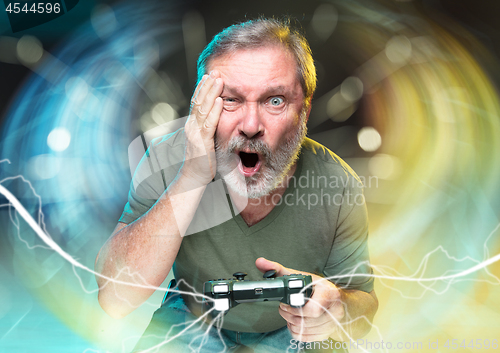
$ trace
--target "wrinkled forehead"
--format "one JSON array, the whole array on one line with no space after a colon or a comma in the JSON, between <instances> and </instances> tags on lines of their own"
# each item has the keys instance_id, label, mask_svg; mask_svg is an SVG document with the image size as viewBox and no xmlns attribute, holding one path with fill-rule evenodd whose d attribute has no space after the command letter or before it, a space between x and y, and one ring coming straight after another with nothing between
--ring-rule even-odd
<instances>
[{"instance_id":1,"label":"wrinkled forehead","mask_svg":"<svg viewBox=\"0 0 500 353\"><path fill-rule=\"evenodd\" d=\"M207 62L206 69L207 74L214 69L222 70L223 77L225 72L232 73L234 77L243 79L246 73L253 74L252 80L255 83L263 81L263 84L269 85L266 81L281 78L288 78L287 82L289 86L299 86L301 95L305 96L300 73L299 66L295 57L289 50L281 46L275 45L268 45L252 48L243 48L227 51L226 53L213 57ZM235 73L242 74L237 76Z\"/></svg>"},{"instance_id":2,"label":"wrinkled forehead","mask_svg":"<svg viewBox=\"0 0 500 353\"><path fill-rule=\"evenodd\" d=\"M291 57L281 50L265 49L239 51L229 56L221 57L216 59L212 62L211 69L217 69L220 73L224 83L224 92L243 96L250 100L255 99L261 99L265 96L276 94L282 94L292 101L302 100L303 96L303 91L299 81L297 80L295 60Z\"/></svg>"}]
</instances>

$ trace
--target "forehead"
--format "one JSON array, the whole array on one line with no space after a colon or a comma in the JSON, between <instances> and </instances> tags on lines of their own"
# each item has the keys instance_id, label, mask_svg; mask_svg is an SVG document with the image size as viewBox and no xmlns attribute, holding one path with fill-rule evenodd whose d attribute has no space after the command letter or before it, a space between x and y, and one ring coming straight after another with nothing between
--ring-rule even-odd
<instances>
[{"instance_id":1,"label":"forehead","mask_svg":"<svg viewBox=\"0 0 500 353\"><path fill-rule=\"evenodd\" d=\"M258 92L264 90L274 89L286 92L295 96L302 96L303 92L298 77L298 67L295 59L291 53L283 48L272 46L274 47L264 47L252 49L241 49L229 54L218 57L212 60L207 67L207 71L217 69L221 74L226 89L232 89L244 92Z\"/></svg>"}]
</instances>

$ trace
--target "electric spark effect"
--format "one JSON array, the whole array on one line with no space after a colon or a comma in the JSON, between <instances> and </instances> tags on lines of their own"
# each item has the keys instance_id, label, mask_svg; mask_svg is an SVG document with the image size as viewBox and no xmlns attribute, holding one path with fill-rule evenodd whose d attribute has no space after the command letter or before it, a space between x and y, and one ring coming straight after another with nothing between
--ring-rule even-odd
<instances>
[{"instance_id":1,"label":"electric spark effect","mask_svg":"<svg viewBox=\"0 0 500 353\"><path fill-rule=\"evenodd\" d=\"M30 226L45 244L46 244L74 267L82 269L94 275L105 279L109 282L143 288L153 289L163 291L166 289L145 284L134 283L117 280L103 275L94 271L76 260L51 239L12 193L2 186L0 181L0 193L6 198L19 214ZM373 274L369 275L352 273L347 275L332 276L315 281L305 287L302 291L309 287L323 280L336 280L346 278L351 279L354 277L371 277L381 279L388 279L400 281L417 282L428 282L445 281L459 278L478 271L500 260L500 254L499 254L459 273L432 278L414 277L420 270L410 277L404 277L380 275ZM168 332L164 341L153 347L143 352L152 352L185 333L192 327L200 322L214 310L214 307L201 316L196 320L189 323L182 331L171 337L168 336L175 326L185 325L183 324L172 326ZM349 333L342 327L351 323L356 320L362 319L367 320L367 317L359 317L341 324L329 313L331 317L338 325L349 340L353 340ZM212 299L203 295L190 292L175 290L170 290L174 293L178 293L195 296L200 296L206 299L211 300ZM421 264L424 269L428 258L427 255ZM222 312L214 321L222 320ZM500 227L499 224L488 238ZM217 325L219 334L222 325ZM310 300L318 304L319 303L310 297ZM322 309L328 312L326 308L320 305ZM346 311L348 318L350 318L349 313ZM208 332L212 324L207 329ZM377 327L377 332L381 332ZM203 338L201 344L203 346ZM361 349L365 352L369 351ZM357 270L354 267L353 271Z\"/></svg>"},{"instance_id":2,"label":"electric spark effect","mask_svg":"<svg viewBox=\"0 0 500 353\"><path fill-rule=\"evenodd\" d=\"M43 242L47 244L49 248L55 251L63 258L73 266L84 270L96 276L103 278L107 280L106 286L111 282L119 284L123 284L136 287L165 291L164 288L143 284L127 282L108 277L96 272L79 262L66 252L56 243L52 240L32 217L15 196L2 185L0 180L0 194L6 197L9 202L13 206L20 216L24 219L40 238ZM146 352L152 351L166 344L172 340L182 335L182 334L201 321L215 309L212 308L197 319L189 324L185 329L161 343L145 351ZM208 300L212 300L212 299L201 294L195 294L191 292L176 290L171 290L171 292L176 293L190 295L195 297L199 296ZM80 278L75 271L75 274L79 279L83 289L85 290ZM167 337L174 326L172 326L166 335ZM26 242L22 241L28 246L29 246ZM30 247L32 250L34 247Z\"/></svg>"},{"instance_id":3,"label":"electric spark effect","mask_svg":"<svg viewBox=\"0 0 500 353\"><path fill-rule=\"evenodd\" d=\"M429 340L463 337L490 338L498 332L498 269L498 216L500 212L500 171L495 164L500 158L500 108L496 81L497 62L478 35L436 11L432 17L411 2L355 1L331 1L307 4L310 9L297 12L318 61L318 78L322 78L308 123L311 137L337 153L361 176L377 176L377 186L364 188L370 219L370 250L380 305L373 331L377 337ZM127 351L146 325L158 300L153 298L121 322L109 321L89 293L97 292L91 265L101 244L109 237L111 226L124 202L130 181L130 170L142 156L127 155L127 148L134 136L143 150L164 122L186 115L195 74L194 63L206 40L223 26L242 20L228 13L237 9L206 8L185 12L183 5L167 2L155 3L145 0L140 7L130 1L95 8L90 21L65 39L55 50L44 49L34 37L0 37L0 61L24 65L35 73L21 86L6 115L2 139L1 165L16 171L0 182L6 201L0 204L13 236L5 237L14 250L6 256L17 275L54 317L87 341L109 351ZM29 315L25 311L3 318L5 310L0 307L0 320L12 325L0 339L0 345L15 333ZM19 57L4 50L5 45L33 45L35 59L27 58L25 49ZM196 332L191 348L201 351L209 332ZM283 11L263 2L260 14L280 17ZM149 286L130 268L121 269L135 281L126 285ZM0 299L9 309L9 288L0 285ZM356 278L355 268L330 280ZM251 16L258 2L238 5ZM211 327L220 327L223 317L215 319ZM19 211L7 195L18 200ZM418 305L407 305L409 300L419 300ZM23 216L36 214L29 223ZM324 59L327 50L336 54ZM157 337L170 342L171 336ZM106 285L120 284L110 279Z\"/></svg>"}]
</instances>

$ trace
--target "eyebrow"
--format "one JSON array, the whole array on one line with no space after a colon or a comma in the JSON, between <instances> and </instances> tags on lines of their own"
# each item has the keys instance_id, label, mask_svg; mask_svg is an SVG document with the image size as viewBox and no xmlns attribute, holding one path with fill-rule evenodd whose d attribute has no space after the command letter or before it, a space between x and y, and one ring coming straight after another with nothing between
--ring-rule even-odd
<instances>
[{"instance_id":1,"label":"eyebrow","mask_svg":"<svg viewBox=\"0 0 500 353\"><path fill-rule=\"evenodd\" d=\"M284 94L288 93L293 96L293 93L284 86L280 85L276 86L268 86L266 90L263 92L263 96L267 96L277 94ZM225 92L238 95L242 95L241 94L238 89L238 87L232 87L225 84L224 86L223 93Z\"/></svg>"}]
</instances>

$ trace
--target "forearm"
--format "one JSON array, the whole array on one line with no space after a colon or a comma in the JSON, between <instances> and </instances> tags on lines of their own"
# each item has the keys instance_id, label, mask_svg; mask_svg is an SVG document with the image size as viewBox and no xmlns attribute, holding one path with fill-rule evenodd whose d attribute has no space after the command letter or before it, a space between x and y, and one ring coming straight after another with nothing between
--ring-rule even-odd
<instances>
[{"instance_id":1,"label":"forearm","mask_svg":"<svg viewBox=\"0 0 500 353\"><path fill-rule=\"evenodd\" d=\"M99 301L104 310L114 317L123 317L132 311L146 300L164 280L168 274L174 262L186 231L193 217L206 187L196 185L189 179L180 174L179 178L171 184L150 210L137 220L116 232L112 236L102 248L96 260L96 271L108 278L114 278L116 282L110 281L102 277L97 277L99 288Z\"/></svg>"},{"instance_id":2,"label":"forearm","mask_svg":"<svg viewBox=\"0 0 500 353\"><path fill-rule=\"evenodd\" d=\"M331 336L334 340L341 341L349 341L351 338L355 340L364 336L369 332L372 326L372 322L375 314L378 308L378 301L374 291L369 293L358 290L345 290L341 289L341 297L342 305L344 306L345 314L342 320L340 320L341 326L337 326L335 331Z\"/></svg>"}]
</instances>

